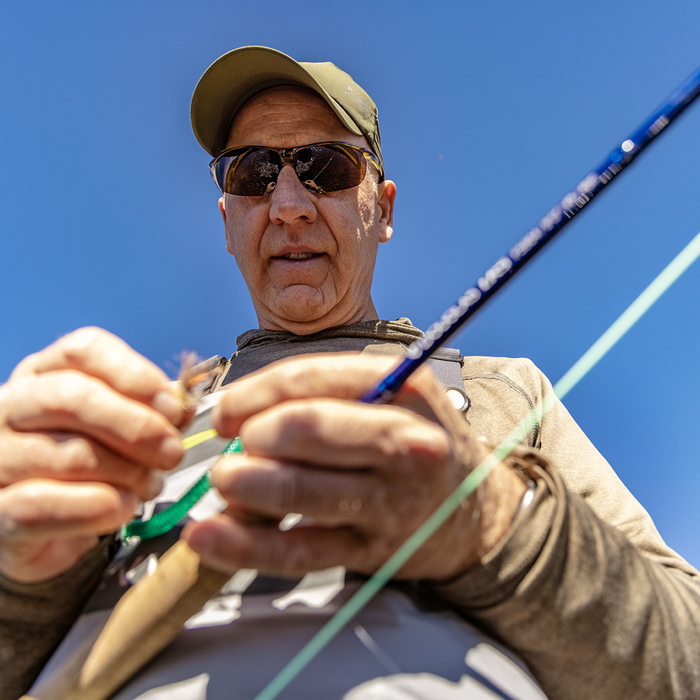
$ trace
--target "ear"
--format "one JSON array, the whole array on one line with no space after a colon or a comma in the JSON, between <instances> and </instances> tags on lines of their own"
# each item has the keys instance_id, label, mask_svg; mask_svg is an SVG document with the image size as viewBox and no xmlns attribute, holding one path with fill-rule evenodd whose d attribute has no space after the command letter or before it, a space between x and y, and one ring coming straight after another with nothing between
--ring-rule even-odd
<instances>
[{"instance_id":1,"label":"ear","mask_svg":"<svg viewBox=\"0 0 700 700\"><path fill-rule=\"evenodd\" d=\"M219 209L224 223L225 230L226 244L226 249L228 253L235 256L235 252L234 245L232 240L229 236L226 227L226 222L227 218L226 215L225 200L223 196L218 200Z\"/></svg>"},{"instance_id":2,"label":"ear","mask_svg":"<svg viewBox=\"0 0 700 700\"><path fill-rule=\"evenodd\" d=\"M379 242L387 242L391 239L393 232L393 216L394 206L397 190L395 183L390 180L386 180L379 185L378 202L377 202L381 212L379 224Z\"/></svg>"}]
</instances>

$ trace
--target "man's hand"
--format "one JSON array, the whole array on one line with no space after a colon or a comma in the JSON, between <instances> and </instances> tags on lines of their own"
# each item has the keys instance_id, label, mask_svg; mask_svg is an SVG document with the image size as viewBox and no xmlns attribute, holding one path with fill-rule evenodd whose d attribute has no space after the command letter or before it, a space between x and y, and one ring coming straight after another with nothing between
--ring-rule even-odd
<instances>
[{"instance_id":1,"label":"man's hand","mask_svg":"<svg viewBox=\"0 0 700 700\"><path fill-rule=\"evenodd\" d=\"M183 535L209 566L227 571L242 567L255 568L271 574L295 576L341 564L354 571L367 574L375 572L426 519L486 455L486 447L474 439L464 418L454 410L431 372L424 368L413 375L390 405L366 405L357 400L395 365L390 359L333 354L280 361L233 384L214 412L214 426L223 437L241 436L247 454L222 458L213 469L213 482L230 506L217 519L187 526ZM508 529L525 487L519 477L500 464L484 483L401 570L401 578L444 580L461 573L487 553ZM300 526L280 532L277 522L289 512L304 514Z\"/></svg>"},{"instance_id":2,"label":"man's hand","mask_svg":"<svg viewBox=\"0 0 700 700\"><path fill-rule=\"evenodd\" d=\"M163 483L160 471L175 467L183 454L177 425L183 419L182 409L163 372L116 337L101 329L87 328L69 334L42 351L22 360L0 392L0 572L17 581L42 581L67 571L96 544L100 535L114 532L131 517L138 501L155 497Z\"/></svg>"}]
</instances>

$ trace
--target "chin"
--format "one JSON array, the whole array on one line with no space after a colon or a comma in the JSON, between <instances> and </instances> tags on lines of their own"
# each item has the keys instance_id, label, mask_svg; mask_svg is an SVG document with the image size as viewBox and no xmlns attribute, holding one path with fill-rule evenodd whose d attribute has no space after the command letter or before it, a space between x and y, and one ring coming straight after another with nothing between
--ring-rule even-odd
<instances>
[{"instance_id":1,"label":"chin","mask_svg":"<svg viewBox=\"0 0 700 700\"><path fill-rule=\"evenodd\" d=\"M334 303L335 299L329 301L321 290L301 285L295 285L292 289L288 288L280 298L274 299L275 303L267 306L280 321L301 324L319 322L328 315L336 316L334 311L336 307Z\"/></svg>"},{"instance_id":2,"label":"chin","mask_svg":"<svg viewBox=\"0 0 700 700\"><path fill-rule=\"evenodd\" d=\"M366 307L362 305L347 305L348 297L339 299L337 293L326 294L320 289L304 285L296 285L285 289L283 293L272 297L269 304L264 305L264 314L257 314L262 328L281 329L300 335L306 335L318 332L328 328L353 324L368 316Z\"/></svg>"}]
</instances>

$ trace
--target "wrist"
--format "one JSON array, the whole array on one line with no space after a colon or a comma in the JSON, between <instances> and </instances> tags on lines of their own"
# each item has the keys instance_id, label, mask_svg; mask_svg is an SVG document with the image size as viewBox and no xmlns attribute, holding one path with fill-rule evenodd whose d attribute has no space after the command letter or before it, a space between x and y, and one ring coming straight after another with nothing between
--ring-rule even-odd
<instances>
[{"instance_id":1,"label":"wrist","mask_svg":"<svg viewBox=\"0 0 700 700\"><path fill-rule=\"evenodd\" d=\"M507 464L499 463L483 484L478 491L479 527L478 546L473 564L477 563L492 550L510 529L521 508L528 491L528 485L523 477Z\"/></svg>"},{"instance_id":2,"label":"wrist","mask_svg":"<svg viewBox=\"0 0 700 700\"><path fill-rule=\"evenodd\" d=\"M94 550L98 548L100 540L99 536L87 536L70 539L57 539L41 542L16 543L12 546L8 545L0 553L0 575L18 584L41 584L63 575L77 565Z\"/></svg>"}]
</instances>

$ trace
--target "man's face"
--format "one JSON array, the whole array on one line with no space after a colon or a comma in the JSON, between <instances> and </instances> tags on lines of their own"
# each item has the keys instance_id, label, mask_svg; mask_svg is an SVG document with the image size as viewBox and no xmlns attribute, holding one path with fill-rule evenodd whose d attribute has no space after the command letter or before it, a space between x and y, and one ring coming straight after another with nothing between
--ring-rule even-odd
<instances>
[{"instance_id":1,"label":"man's face","mask_svg":"<svg viewBox=\"0 0 700 700\"><path fill-rule=\"evenodd\" d=\"M291 166L287 165L281 170L274 191L268 196L250 197L225 194L219 202L224 218L228 252L234 255L248 287L261 328L307 334L329 328L377 318L370 294L378 243L390 240L396 186L390 181L377 184L378 174L369 162L364 180L356 188L325 194L314 194L303 186ZM287 148L325 141L343 141L367 148L365 139L348 131L324 101L310 91L282 85L255 95L239 112L232 125L227 148L254 145Z\"/></svg>"}]
</instances>

